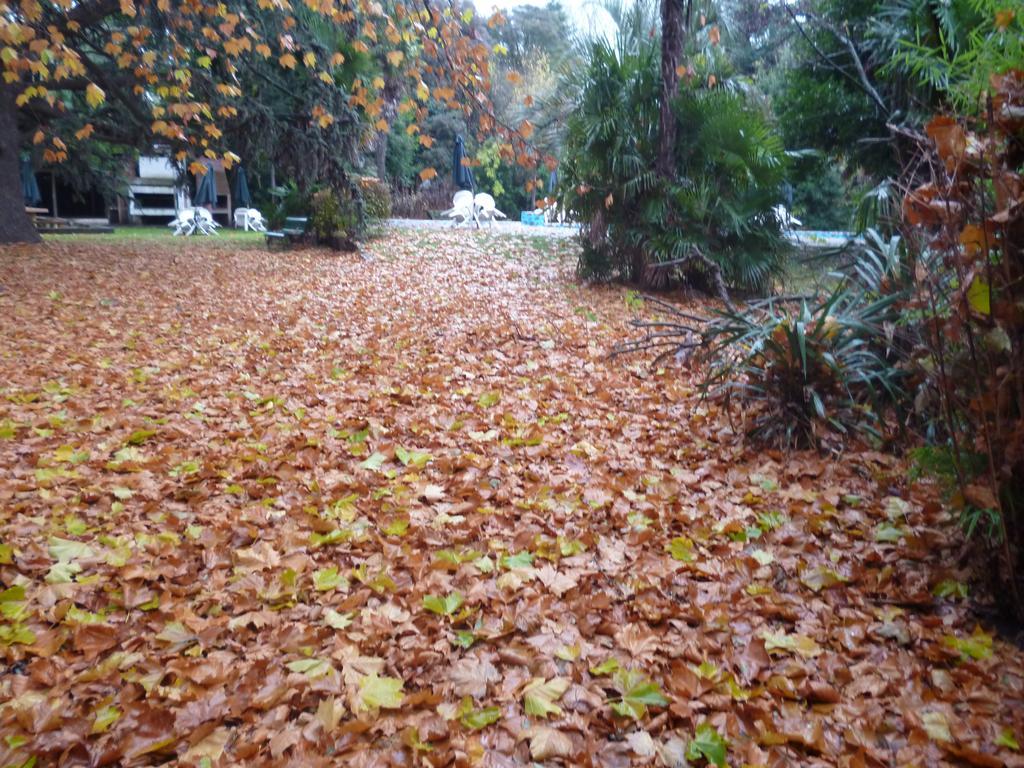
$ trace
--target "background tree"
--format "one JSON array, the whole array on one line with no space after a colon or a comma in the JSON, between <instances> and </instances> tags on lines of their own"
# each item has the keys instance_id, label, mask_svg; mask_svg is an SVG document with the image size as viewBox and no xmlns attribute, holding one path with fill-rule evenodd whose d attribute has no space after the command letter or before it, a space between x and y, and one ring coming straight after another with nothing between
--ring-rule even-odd
<instances>
[{"instance_id":1,"label":"background tree","mask_svg":"<svg viewBox=\"0 0 1024 768\"><path fill-rule=\"evenodd\" d=\"M23 0L0 2L0 58L3 74L0 107L0 241L30 241L39 238L28 222L17 189L18 154L27 139L46 163L62 163L83 142L101 141L145 148L156 142L167 146L196 173L202 170L201 158L223 158L228 167L239 159L223 126L247 117L278 126L276 145L288 149L295 165L315 169L334 140L330 132L353 128L346 104L379 123L387 102L383 89L359 78L347 82L346 62L379 48L395 77L407 81L417 100L410 107L416 120L423 117L431 89L448 103L476 116L484 131L503 130L493 117L490 101L489 49L468 15L454 6L434 7L429 0L384 6L373 0L310 3L299 11L285 4L236 0L213 5L149 0L87 0L73 5L58 1ZM529 154L525 137L504 131L519 158ZM280 97L270 111L259 112L260 101L273 89ZM298 147L280 143L282 137L295 137L300 128L303 141ZM281 71L275 79L263 65L272 63ZM325 24L335 39L324 41ZM314 139L313 130L327 131L327 135ZM406 55L407 46L415 46L416 55Z\"/></svg>"}]
</instances>

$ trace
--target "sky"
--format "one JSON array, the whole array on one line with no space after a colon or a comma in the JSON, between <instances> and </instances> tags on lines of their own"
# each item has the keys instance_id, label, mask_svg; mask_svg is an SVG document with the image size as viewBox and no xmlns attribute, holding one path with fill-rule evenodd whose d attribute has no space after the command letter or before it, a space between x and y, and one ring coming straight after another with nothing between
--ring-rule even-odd
<instances>
[{"instance_id":1,"label":"sky","mask_svg":"<svg viewBox=\"0 0 1024 768\"><path fill-rule=\"evenodd\" d=\"M570 19L578 29L584 31L596 29L596 31L607 33L613 26L610 18L596 0L560 0ZM522 5L546 5L548 0L475 0L474 5L482 12L488 15L494 10L507 10Z\"/></svg>"}]
</instances>

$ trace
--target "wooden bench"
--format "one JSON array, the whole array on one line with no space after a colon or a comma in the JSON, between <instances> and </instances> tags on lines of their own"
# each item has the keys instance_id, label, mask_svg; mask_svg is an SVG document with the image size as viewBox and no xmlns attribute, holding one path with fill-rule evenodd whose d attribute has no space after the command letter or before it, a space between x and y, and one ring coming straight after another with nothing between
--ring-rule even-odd
<instances>
[{"instance_id":1,"label":"wooden bench","mask_svg":"<svg viewBox=\"0 0 1024 768\"><path fill-rule=\"evenodd\" d=\"M307 232L308 224L308 217L288 217L280 231L269 231L265 233L266 240L268 247L272 247L273 243L278 242L289 244L293 244L303 240Z\"/></svg>"},{"instance_id":2,"label":"wooden bench","mask_svg":"<svg viewBox=\"0 0 1024 768\"><path fill-rule=\"evenodd\" d=\"M36 226L38 217L49 213L49 209L36 207L26 206L25 209L27 215L29 216L33 226Z\"/></svg>"}]
</instances>

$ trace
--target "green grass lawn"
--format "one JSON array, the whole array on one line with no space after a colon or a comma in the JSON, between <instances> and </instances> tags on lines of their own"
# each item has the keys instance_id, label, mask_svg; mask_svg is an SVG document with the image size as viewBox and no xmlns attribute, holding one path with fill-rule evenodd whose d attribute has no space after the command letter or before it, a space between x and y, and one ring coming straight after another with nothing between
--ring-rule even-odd
<instances>
[{"instance_id":1,"label":"green grass lawn","mask_svg":"<svg viewBox=\"0 0 1024 768\"><path fill-rule=\"evenodd\" d=\"M43 234L45 242L56 242L68 240L95 242L122 242L127 243L176 240L189 241L207 240L214 242L225 240L237 245L245 243L262 243L264 238L262 233L225 227L220 228L214 236L195 235L188 237L174 237L169 226L122 226L115 228L113 233L61 234Z\"/></svg>"}]
</instances>

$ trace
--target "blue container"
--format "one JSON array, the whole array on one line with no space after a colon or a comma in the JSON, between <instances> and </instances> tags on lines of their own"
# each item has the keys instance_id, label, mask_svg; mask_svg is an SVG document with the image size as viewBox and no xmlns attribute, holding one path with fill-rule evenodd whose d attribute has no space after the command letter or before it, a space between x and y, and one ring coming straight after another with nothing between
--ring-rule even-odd
<instances>
[{"instance_id":1,"label":"blue container","mask_svg":"<svg viewBox=\"0 0 1024 768\"><path fill-rule=\"evenodd\" d=\"M523 211L521 214L520 220L522 224L533 226L543 226L545 223L543 214Z\"/></svg>"}]
</instances>

